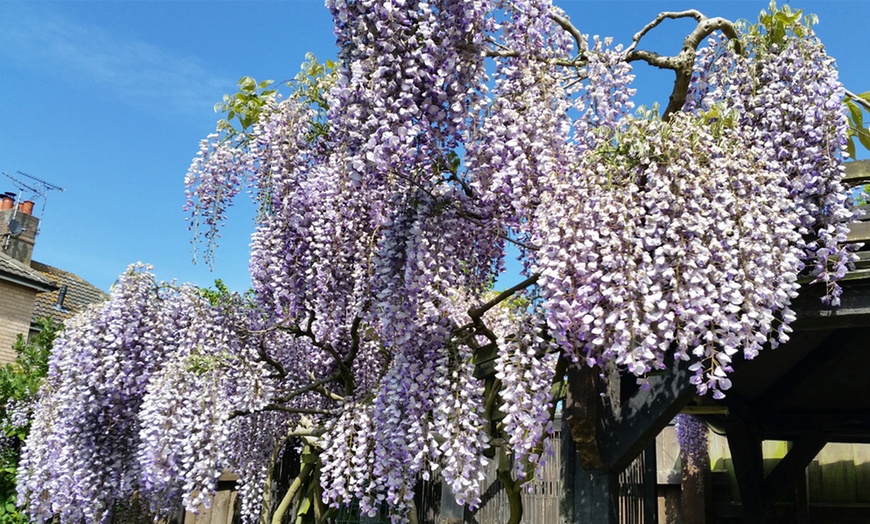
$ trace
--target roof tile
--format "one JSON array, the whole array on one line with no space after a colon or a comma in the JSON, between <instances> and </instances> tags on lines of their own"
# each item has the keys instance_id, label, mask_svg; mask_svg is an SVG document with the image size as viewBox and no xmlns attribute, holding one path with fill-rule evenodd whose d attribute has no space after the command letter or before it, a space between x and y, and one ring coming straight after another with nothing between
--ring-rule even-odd
<instances>
[{"instance_id":1,"label":"roof tile","mask_svg":"<svg viewBox=\"0 0 870 524\"><path fill-rule=\"evenodd\" d=\"M31 267L57 286L57 290L37 295L33 316L33 320L42 317L48 317L62 321L92 304L104 301L109 297L107 293L74 274L36 261L31 261ZM65 284L68 288L62 305L62 309L57 307L60 290Z\"/></svg>"}]
</instances>

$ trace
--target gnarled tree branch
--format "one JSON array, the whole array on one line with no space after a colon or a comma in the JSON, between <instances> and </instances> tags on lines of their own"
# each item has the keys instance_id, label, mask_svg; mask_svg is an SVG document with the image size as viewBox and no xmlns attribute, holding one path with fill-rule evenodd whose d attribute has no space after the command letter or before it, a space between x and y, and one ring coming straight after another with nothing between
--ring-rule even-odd
<instances>
[{"instance_id":1,"label":"gnarled tree branch","mask_svg":"<svg viewBox=\"0 0 870 524\"><path fill-rule=\"evenodd\" d=\"M667 19L676 19L689 17L694 18L697 22L701 22L705 18L703 14L696 10L686 10L688 11L674 12L662 12L652 21L633 36L632 43L625 51L626 53L630 53L636 48L640 41L647 33Z\"/></svg>"},{"instance_id":2,"label":"gnarled tree branch","mask_svg":"<svg viewBox=\"0 0 870 524\"><path fill-rule=\"evenodd\" d=\"M631 43L624 53L626 62L643 61L655 67L673 70L676 76L668 104L662 117L667 120L671 114L681 110L686 100L697 48L708 37L716 31L720 31L729 39L736 42L738 53L742 52L739 42L739 36L733 22L720 17L708 18L696 9L676 12L663 12L634 35ZM657 53L637 48L643 37L667 19L691 18L697 21L697 25L685 38L680 52L673 56L662 56ZM578 29L565 17L555 12L551 12L550 16L553 21L574 38L578 46L579 53L576 59L549 59L550 64L569 67L581 67L584 63L585 39ZM499 49L494 49L487 52L488 57L516 57L520 54L499 44Z\"/></svg>"},{"instance_id":3,"label":"gnarled tree branch","mask_svg":"<svg viewBox=\"0 0 870 524\"><path fill-rule=\"evenodd\" d=\"M676 76L673 89L667 106L663 115L663 119L667 119L674 113L680 111L685 103L691 78L697 47L709 36L716 31L720 31L728 38L738 43L737 51L742 52L739 46L739 39L734 23L721 17L709 18L695 10L679 12L665 12L660 14L639 32L634 36L632 45L626 50L625 56L626 62L642 61L659 68L674 70ZM666 19L689 18L694 18L698 23L695 28L684 40L682 49L676 56L662 56L656 53L636 49L643 36Z\"/></svg>"},{"instance_id":4,"label":"gnarled tree branch","mask_svg":"<svg viewBox=\"0 0 870 524\"><path fill-rule=\"evenodd\" d=\"M572 36L577 46L578 56L582 56L583 52L586 47L586 40L580 31L564 16L551 10L549 14L550 18L564 30Z\"/></svg>"},{"instance_id":5,"label":"gnarled tree branch","mask_svg":"<svg viewBox=\"0 0 870 524\"><path fill-rule=\"evenodd\" d=\"M468 311L469 316L473 319L480 319L485 313L517 292L527 288L536 283L540 276L539 274L536 274L502 292L494 298L482 305Z\"/></svg>"}]
</instances>

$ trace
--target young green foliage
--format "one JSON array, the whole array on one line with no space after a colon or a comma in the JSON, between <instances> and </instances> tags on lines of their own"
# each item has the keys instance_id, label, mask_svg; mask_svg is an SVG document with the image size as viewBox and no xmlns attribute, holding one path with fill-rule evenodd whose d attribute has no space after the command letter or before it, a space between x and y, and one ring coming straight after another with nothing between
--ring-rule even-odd
<instances>
[{"instance_id":1,"label":"young green foliage","mask_svg":"<svg viewBox=\"0 0 870 524\"><path fill-rule=\"evenodd\" d=\"M16 506L16 479L21 447L29 432L30 426L30 408L35 402L38 390L48 370L48 361L52 345L63 325L49 318L38 319L39 330L30 340L26 340L20 333L13 347L16 353L16 360L0 369L0 427L3 433L3 438L0 444L0 524L14 524L30 522L24 514L19 512Z\"/></svg>"},{"instance_id":2,"label":"young green foliage","mask_svg":"<svg viewBox=\"0 0 870 524\"><path fill-rule=\"evenodd\" d=\"M870 91L856 95L854 99L848 95L844 102L848 110L849 128L849 134L847 144L847 152L851 158L855 158L856 154L855 137L857 137L860 143L865 149L870 150L870 130L865 126L863 116L864 111L870 106Z\"/></svg>"},{"instance_id":3,"label":"young green foliage","mask_svg":"<svg viewBox=\"0 0 870 524\"><path fill-rule=\"evenodd\" d=\"M233 95L225 94L222 101L214 106L215 112L226 113L226 117L218 121L217 130L224 133L229 137L245 132L251 128L258 120L263 108L273 102L277 95L277 89L266 89L273 84L274 80L265 80L257 83L255 79L249 76L244 76L238 81L239 91ZM238 121L238 129L231 123L234 119Z\"/></svg>"}]
</instances>

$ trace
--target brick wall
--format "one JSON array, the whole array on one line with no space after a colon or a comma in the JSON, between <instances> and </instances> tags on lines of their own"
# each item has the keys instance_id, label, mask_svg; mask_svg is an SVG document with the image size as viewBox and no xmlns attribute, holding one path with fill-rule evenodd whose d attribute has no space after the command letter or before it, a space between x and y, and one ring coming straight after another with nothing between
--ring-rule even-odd
<instances>
[{"instance_id":1,"label":"brick wall","mask_svg":"<svg viewBox=\"0 0 870 524\"><path fill-rule=\"evenodd\" d=\"M27 336L30 326L30 322L33 311L36 291L22 286L0 280L0 365L15 359L15 353L12 348L18 334L23 334Z\"/></svg>"}]
</instances>

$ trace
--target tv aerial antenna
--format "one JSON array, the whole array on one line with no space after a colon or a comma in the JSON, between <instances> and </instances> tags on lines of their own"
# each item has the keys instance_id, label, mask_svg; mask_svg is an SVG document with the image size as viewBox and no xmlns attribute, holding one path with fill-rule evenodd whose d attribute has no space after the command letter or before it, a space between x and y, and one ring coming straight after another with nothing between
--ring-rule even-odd
<instances>
[{"instance_id":1,"label":"tv aerial antenna","mask_svg":"<svg viewBox=\"0 0 870 524\"><path fill-rule=\"evenodd\" d=\"M66 189L40 178L19 170L20 171L16 171L17 177L4 172L1 173L12 182L15 187L19 190L18 200L20 203L22 194L26 191L36 196L42 197L42 206L40 212L40 219L43 217L49 191L56 190L62 192ZM21 224L16 219L17 207L9 224L9 232L16 236L23 231Z\"/></svg>"}]
</instances>

